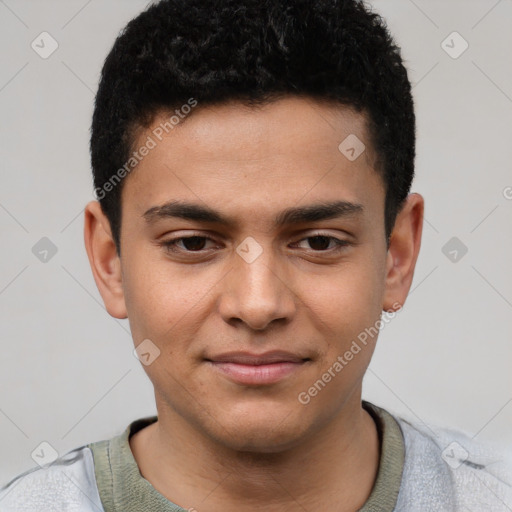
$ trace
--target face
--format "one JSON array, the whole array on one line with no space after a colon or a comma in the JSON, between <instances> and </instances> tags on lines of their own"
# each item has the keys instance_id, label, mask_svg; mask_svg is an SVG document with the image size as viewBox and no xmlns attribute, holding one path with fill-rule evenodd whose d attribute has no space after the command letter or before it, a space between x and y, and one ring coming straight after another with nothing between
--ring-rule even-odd
<instances>
[{"instance_id":1,"label":"face","mask_svg":"<svg viewBox=\"0 0 512 512\"><path fill-rule=\"evenodd\" d=\"M254 110L235 103L197 109L188 119L158 140L152 132L165 118L158 118L148 130L140 134L135 146L142 146L150 135L157 143L125 180L122 196L121 256L122 298L136 347L146 339L161 352L144 370L154 385L159 417L174 418L208 438L235 449L271 452L296 445L337 417L351 396L360 389L362 378L370 360L376 339L371 337L349 361L344 357L360 334L379 320L385 301L387 254L384 226L384 187L381 177L375 172L363 116L343 107L320 104L308 99L286 98ZM367 146L355 161L351 151L340 152L339 144L354 135ZM307 392L326 372L330 374L313 392Z\"/></svg>"}]
</instances>

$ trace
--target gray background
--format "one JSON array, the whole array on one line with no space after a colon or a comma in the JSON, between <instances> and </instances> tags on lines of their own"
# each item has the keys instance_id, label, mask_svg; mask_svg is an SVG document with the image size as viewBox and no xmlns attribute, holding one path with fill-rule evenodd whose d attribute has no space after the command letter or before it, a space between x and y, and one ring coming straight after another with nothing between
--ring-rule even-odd
<instances>
[{"instance_id":1,"label":"gray background","mask_svg":"<svg viewBox=\"0 0 512 512\"><path fill-rule=\"evenodd\" d=\"M135 355L127 321L116 321L106 313L92 277L83 243L83 206L94 197L87 145L94 93L102 64L119 30L148 3L141 0L76 0L56 1L0 0L0 36L2 65L0 71L0 222L2 246L0 281L1 358L0 369L0 484L35 464L30 455L42 441L47 441L61 454L80 445L119 434L131 420L156 413L151 385ZM383 14L402 49L414 88L418 124L417 177L412 189L426 198L426 216L422 247L411 293L403 311L383 330L364 385L364 397L410 420L459 428L479 439L512 446L512 268L512 73L510 56L512 48L512 0L373 0L374 8ZM51 34L60 46L51 56L44 60L30 46L43 30ZM459 58L452 58L441 44L455 30L470 44ZM34 253L32 249L45 236L58 248L56 254ZM446 40L453 54L463 48L458 37ZM455 236L459 245L443 247ZM469 251L462 257L462 243Z\"/></svg>"}]
</instances>

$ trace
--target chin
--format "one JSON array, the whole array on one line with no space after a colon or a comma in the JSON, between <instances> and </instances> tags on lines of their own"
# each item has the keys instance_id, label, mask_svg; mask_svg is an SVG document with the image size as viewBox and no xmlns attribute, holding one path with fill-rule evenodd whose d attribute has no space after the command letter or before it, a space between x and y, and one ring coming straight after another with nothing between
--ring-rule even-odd
<instances>
[{"instance_id":1,"label":"chin","mask_svg":"<svg viewBox=\"0 0 512 512\"><path fill-rule=\"evenodd\" d=\"M308 434L308 426L304 418L292 413L278 414L266 414L262 411L241 416L235 414L229 418L223 417L225 429L217 432L214 436L218 442L235 451L259 453L275 453L282 452L300 444Z\"/></svg>"}]
</instances>

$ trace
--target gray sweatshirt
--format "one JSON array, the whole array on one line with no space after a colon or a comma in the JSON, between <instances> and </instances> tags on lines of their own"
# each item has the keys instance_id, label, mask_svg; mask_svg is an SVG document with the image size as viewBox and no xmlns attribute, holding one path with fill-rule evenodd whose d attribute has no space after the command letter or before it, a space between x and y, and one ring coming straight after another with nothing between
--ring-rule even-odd
<instances>
[{"instance_id":1,"label":"gray sweatshirt","mask_svg":"<svg viewBox=\"0 0 512 512\"><path fill-rule=\"evenodd\" d=\"M362 405L372 416L376 423L381 447L378 473L370 496L359 512L512 512L512 455L477 441L460 431L410 422L364 400ZM0 512L119 512L188 512L164 497L141 475L129 445L129 436L157 420L156 416L135 420L121 434L110 439L88 444L75 449L49 464L31 469L17 476L0 489Z\"/></svg>"}]
</instances>

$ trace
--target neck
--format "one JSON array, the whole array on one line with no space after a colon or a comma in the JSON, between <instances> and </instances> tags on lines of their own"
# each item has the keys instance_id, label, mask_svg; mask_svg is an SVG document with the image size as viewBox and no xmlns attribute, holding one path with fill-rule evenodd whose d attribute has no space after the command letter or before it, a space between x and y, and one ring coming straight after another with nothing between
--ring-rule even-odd
<instances>
[{"instance_id":1,"label":"neck","mask_svg":"<svg viewBox=\"0 0 512 512\"><path fill-rule=\"evenodd\" d=\"M232 450L206 437L194 429L179 416L168 412L158 415L159 420L130 438L130 445L142 475L166 498L186 509L231 512L252 511L263 503L268 512L302 508L312 510L321 508L327 512L331 510L339 512L356 510L363 506L370 494L377 474L379 461L379 447L378 434L373 419L361 406L360 394L347 401L339 415L319 432L294 447L278 453L257 453Z\"/></svg>"}]
</instances>

